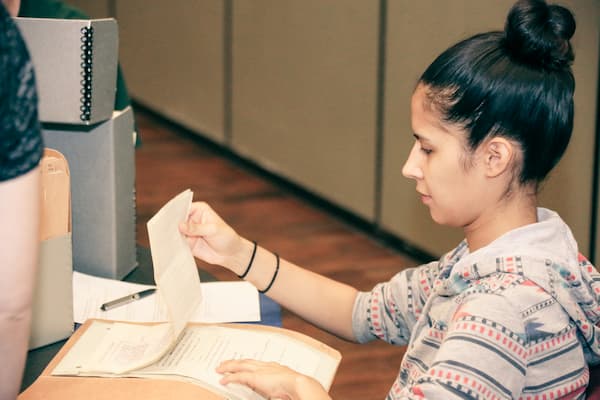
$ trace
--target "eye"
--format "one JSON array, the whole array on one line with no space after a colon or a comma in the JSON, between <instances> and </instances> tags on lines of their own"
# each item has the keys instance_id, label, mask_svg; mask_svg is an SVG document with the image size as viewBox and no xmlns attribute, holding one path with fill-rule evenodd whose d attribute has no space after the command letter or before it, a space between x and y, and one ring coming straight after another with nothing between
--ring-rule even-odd
<instances>
[{"instance_id":1,"label":"eye","mask_svg":"<svg viewBox=\"0 0 600 400\"><path fill-rule=\"evenodd\" d=\"M427 155L431 154L433 150L425 147L421 145L420 148L421 151Z\"/></svg>"}]
</instances>

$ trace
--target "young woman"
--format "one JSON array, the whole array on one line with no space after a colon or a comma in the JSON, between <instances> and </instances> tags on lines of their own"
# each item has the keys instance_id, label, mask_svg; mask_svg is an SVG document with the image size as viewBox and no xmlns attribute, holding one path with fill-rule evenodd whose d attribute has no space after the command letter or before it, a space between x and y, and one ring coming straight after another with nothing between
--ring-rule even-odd
<instances>
[{"instance_id":1,"label":"young woman","mask_svg":"<svg viewBox=\"0 0 600 400\"><path fill-rule=\"evenodd\" d=\"M417 84L410 106L415 143L403 168L403 175L416 181L416 190L436 223L463 228L465 239L438 261L404 271L364 293L301 268L239 236L206 203L194 203L188 221L181 226L195 256L207 262L222 265L255 284L283 306L339 337L360 342L379 339L398 345L409 344L398 375L389 392L388 399L413 398L448 399L454 398L523 399L583 398L589 377L588 364L600 363L600 274L581 256L569 228L556 213L536 206L537 188L564 153L572 132L574 79L570 67L574 57L569 41L575 30L575 22L569 10L538 0L519 0L508 15L504 32L492 32L476 35L449 48L429 66ZM246 360L231 360L220 365L224 385L233 382L245 384L269 398L300 399L326 399L330 397L318 383L277 364Z\"/></svg>"}]
</instances>

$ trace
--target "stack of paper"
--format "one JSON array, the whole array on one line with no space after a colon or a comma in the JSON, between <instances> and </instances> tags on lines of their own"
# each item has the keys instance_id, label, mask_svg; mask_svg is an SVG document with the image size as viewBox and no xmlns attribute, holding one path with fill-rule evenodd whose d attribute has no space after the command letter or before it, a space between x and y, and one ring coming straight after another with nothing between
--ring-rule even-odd
<instances>
[{"instance_id":1,"label":"stack of paper","mask_svg":"<svg viewBox=\"0 0 600 400\"><path fill-rule=\"evenodd\" d=\"M83 323L90 318L138 322L164 322L169 319L164 305L156 294L144 298L106 311L101 311L100 306L104 303L154 286L133 283L93 276L73 271L74 319L76 323ZM201 288L203 300L190 317L190 322L220 323L225 322L253 322L260 321L260 307L258 291L252 284L242 281L220 281L216 282L201 282Z\"/></svg>"}]
</instances>

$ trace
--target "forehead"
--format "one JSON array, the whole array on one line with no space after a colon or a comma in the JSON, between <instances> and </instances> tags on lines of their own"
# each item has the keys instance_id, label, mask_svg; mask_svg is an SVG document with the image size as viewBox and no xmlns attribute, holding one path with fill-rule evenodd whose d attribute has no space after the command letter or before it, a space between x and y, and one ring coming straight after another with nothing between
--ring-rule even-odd
<instances>
[{"instance_id":1,"label":"forehead","mask_svg":"<svg viewBox=\"0 0 600 400\"><path fill-rule=\"evenodd\" d=\"M411 122L413 131L419 138L432 140L436 138L440 139L444 136L448 136L461 141L465 141L467 133L463 128L447 122L443 120L441 112L437 108L429 96L428 88L420 83L415 90L411 99Z\"/></svg>"}]
</instances>

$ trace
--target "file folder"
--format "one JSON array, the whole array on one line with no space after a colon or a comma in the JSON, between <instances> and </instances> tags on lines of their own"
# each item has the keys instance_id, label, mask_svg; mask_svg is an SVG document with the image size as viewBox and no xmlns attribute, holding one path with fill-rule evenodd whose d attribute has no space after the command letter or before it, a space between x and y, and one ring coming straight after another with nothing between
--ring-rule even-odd
<instances>
[{"instance_id":1,"label":"file folder","mask_svg":"<svg viewBox=\"0 0 600 400\"><path fill-rule=\"evenodd\" d=\"M29 341L29 349L40 347L67 338L72 334L74 327L72 285L72 252L71 229L70 178L69 167L64 155L55 150L46 148L40 164L42 188L40 235L41 242L38 269L33 296L32 309L31 331Z\"/></svg>"}]
</instances>

